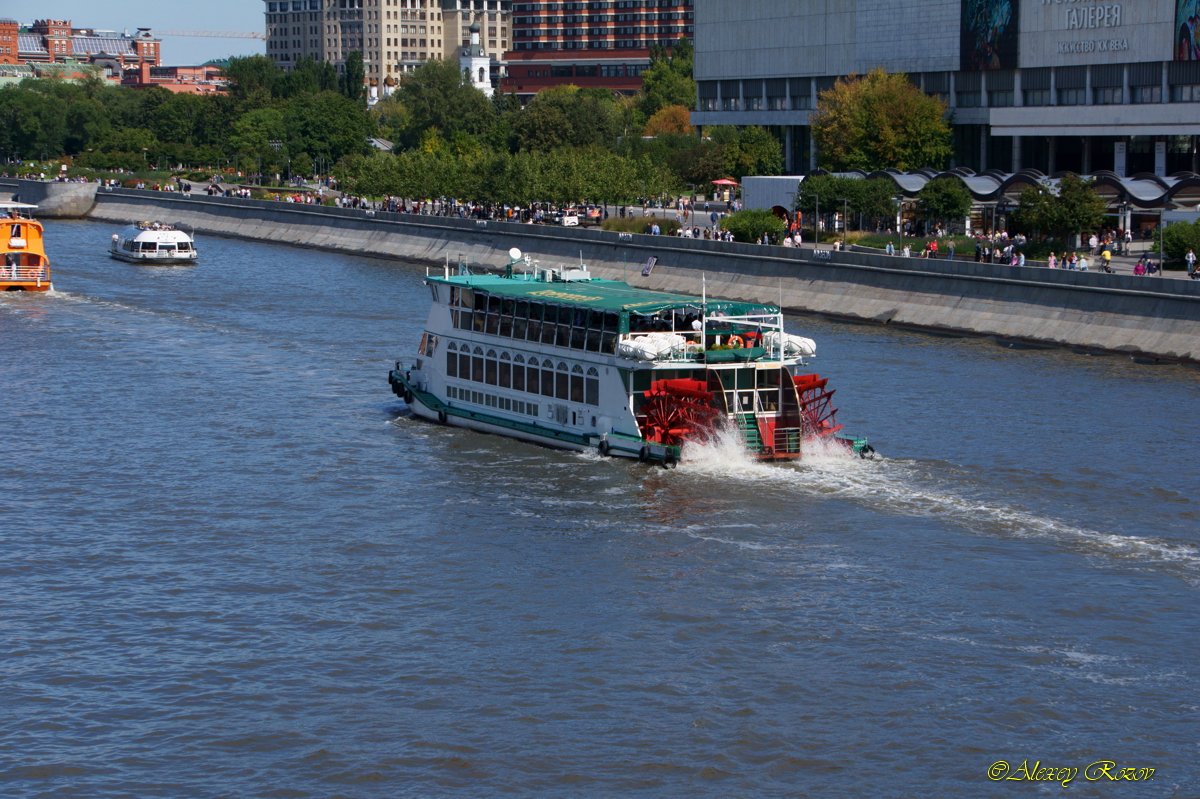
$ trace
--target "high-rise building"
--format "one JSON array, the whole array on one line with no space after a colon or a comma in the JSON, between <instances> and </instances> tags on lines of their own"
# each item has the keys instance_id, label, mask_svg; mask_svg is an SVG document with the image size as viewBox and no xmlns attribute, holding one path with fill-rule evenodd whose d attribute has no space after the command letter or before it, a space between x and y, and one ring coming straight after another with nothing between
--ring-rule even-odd
<instances>
[{"instance_id":1,"label":"high-rise building","mask_svg":"<svg viewBox=\"0 0 1200 799\"><path fill-rule=\"evenodd\" d=\"M693 0L539 0L535 2L519 0L513 4L513 47L504 56L508 75L502 83L502 90L527 98L550 86L572 84L582 87L597 87L627 93L636 92L641 86L641 73L649 66L651 48L655 46L669 47L681 38L693 38Z\"/></svg>"},{"instance_id":2,"label":"high-rise building","mask_svg":"<svg viewBox=\"0 0 1200 799\"><path fill-rule=\"evenodd\" d=\"M953 166L980 172L989 170L1094 173L1107 170L1125 177L1147 172L1159 176L1200 170L1200 32L1196 0L1143 0L1137 3L1076 3L1063 0L915 0L900 4L874 0L817 1L703 0L696 13L695 58L698 104L691 121L698 125L760 125L772 129L784 144L787 171L808 172L820 162L810 123L821 92L841 78L878 69L904 74L926 93L946 100L953 134Z\"/></svg>"},{"instance_id":3,"label":"high-rise building","mask_svg":"<svg viewBox=\"0 0 1200 799\"><path fill-rule=\"evenodd\" d=\"M508 49L511 0L265 0L266 54L286 70L305 57L329 62L341 71L351 52L362 51L365 75L372 99L389 94L398 76L430 60L448 59L457 61L462 47L470 45L470 25L478 24L481 48L491 54L489 72L493 77L501 71L497 55Z\"/></svg>"}]
</instances>

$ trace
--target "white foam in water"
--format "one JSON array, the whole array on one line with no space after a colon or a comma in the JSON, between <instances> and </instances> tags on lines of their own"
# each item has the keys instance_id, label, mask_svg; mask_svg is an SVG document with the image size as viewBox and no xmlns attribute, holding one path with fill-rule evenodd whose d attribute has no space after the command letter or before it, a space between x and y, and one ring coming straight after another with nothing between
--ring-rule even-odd
<instances>
[{"instance_id":1,"label":"white foam in water","mask_svg":"<svg viewBox=\"0 0 1200 799\"><path fill-rule=\"evenodd\" d=\"M949 475L937 475L935 465L885 459L877 455L874 459L861 459L836 440L806 440L800 461L781 463L759 462L748 456L737 429L723 429L706 443L688 443L683 450L681 468L690 473L719 476L725 480L762 481L821 496L837 496L868 507L875 506L894 513L945 520L986 535L1050 540L1096 554L1170 564L1200 573L1200 548L1155 538L1111 533L1084 528L991 500L978 499L955 493L949 485Z\"/></svg>"},{"instance_id":2,"label":"white foam in water","mask_svg":"<svg viewBox=\"0 0 1200 799\"><path fill-rule=\"evenodd\" d=\"M856 470L838 469L834 462L818 462L806 463L808 477L829 490L865 504L882 503L891 510L915 516L949 518L969 529L988 534L999 533L1010 537L1047 539L1096 553L1119 557L1128 557L1178 565L1193 570L1200 570L1200 552L1194 547L1152 538L1102 532L1072 525L1056 519L1040 516L1024 509L958 495L935 487L945 479L925 471L930 465L922 465L919 473L918 464L899 461L862 462L870 468Z\"/></svg>"}]
</instances>

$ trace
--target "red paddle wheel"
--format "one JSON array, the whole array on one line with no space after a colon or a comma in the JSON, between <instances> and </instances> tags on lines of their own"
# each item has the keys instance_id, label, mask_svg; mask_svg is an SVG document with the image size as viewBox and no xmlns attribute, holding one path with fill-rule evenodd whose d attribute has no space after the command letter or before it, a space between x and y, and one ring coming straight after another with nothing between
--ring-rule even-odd
<instances>
[{"instance_id":1,"label":"red paddle wheel","mask_svg":"<svg viewBox=\"0 0 1200 799\"><path fill-rule=\"evenodd\" d=\"M713 395L704 381L683 378L652 381L651 388L643 393L644 399L640 412L645 417L642 426L643 437L649 441L672 446L680 446L685 440L701 440L710 436L715 429L722 414L713 404Z\"/></svg>"},{"instance_id":2,"label":"red paddle wheel","mask_svg":"<svg viewBox=\"0 0 1200 799\"><path fill-rule=\"evenodd\" d=\"M842 425L836 423L836 409L832 404L832 397L835 392L826 388L828 380L817 374L793 375L793 381L797 391L803 434L807 438L811 437L824 438L832 436L842 429Z\"/></svg>"}]
</instances>

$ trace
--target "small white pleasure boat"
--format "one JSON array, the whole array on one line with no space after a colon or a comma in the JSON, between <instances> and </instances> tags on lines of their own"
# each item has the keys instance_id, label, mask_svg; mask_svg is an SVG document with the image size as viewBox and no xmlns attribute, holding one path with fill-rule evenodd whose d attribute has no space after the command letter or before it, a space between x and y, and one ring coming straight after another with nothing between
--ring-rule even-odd
<instances>
[{"instance_id":1,"label":"small white pleasure boat","mask_svg":"<svg viewBox=\"0 0 1200 799\"><path fill-rule=\"evenodd\" d=\"M114 258L137 263L172 264L192 263L197 260L198 255L192 236L169 225L157 222L143 221L129 226L121 231L112 235L110 254Z\"/></svg>"}]
</instances>

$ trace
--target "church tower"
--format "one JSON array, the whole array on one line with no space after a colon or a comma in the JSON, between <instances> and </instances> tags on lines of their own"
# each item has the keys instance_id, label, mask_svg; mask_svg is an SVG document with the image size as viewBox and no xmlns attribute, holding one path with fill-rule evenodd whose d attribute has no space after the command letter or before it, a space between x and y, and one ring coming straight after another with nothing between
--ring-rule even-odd
<instances>
[{"instance_id":1,"label":"church tower","mask_svg":"<svg viewBox=\"0 0 1200 799\"><path fill-rule=\"evenodd\" d=\"M462 47L459 60L460 66L471 85L484 93L490 99L494 93L490 78L490 59L486 54L480 42L480 24L476 21L469 26L470 40L469 45Z\"/></svg>"}]
</instances>

